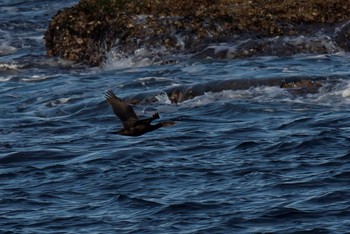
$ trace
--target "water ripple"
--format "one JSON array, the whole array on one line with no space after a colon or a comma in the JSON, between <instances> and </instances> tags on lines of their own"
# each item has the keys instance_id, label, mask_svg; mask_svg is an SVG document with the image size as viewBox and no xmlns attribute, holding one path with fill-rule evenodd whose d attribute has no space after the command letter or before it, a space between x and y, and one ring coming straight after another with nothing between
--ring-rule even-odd
<instances>
[{"instance_id":1,"label":"water ripple","mask_svg":"<svg viewBox=\"0 0 350 234\"><path fill-rule=\"evenodd\" d=\"M77 3L73 1L16 1L0 3L0 18L4 18L0 47L3 51L0 61L0 191L0 233L282 233L347 233L350 227L349 216L350 137L349 98L349 55L345 54L311 56L306 54L287 57L258 57L239 60L205 60L191 59L167 65L90 68L56 58L49 59L45 56L42 40L44 30L57 9ZM108 133L122 126L104 99L106 89L113 89L122 97L158 93L175 85L189 85L227 79L294 77L309 77L312 73L330 78L320 93L298 96L278 87L257 87L244 90L227 90L217 93L208 93L178 104L172 104L163 98L152 104L146 103L134 106L136 113L143 117L159 111L162 120L170 119L176 122L174 126L157 130L138 137L127 137ZM336 75L336 82L331 79Z\"/></svg>"}]
</instances>

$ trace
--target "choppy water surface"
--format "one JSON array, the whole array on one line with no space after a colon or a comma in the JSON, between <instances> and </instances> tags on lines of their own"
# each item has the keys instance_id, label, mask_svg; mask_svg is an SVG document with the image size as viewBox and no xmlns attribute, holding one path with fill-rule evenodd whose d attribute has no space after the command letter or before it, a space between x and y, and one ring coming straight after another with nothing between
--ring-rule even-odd
<instances>
[{"instance_id":1,"label":"choppy water surface","mask_svg":"<svg viewBox=\"0 0 350 234\"><path fill-rule=\"evenodd\" d=\"M46 59L42 38L49 21L58 9L72 5L76 1L1 1L0 7L0 233L282 233L344 233L350 230L350 179L350 71L350 56L346 53L310 55L304 54L287 57L255 57L241 60L181 59L178 63L166 65L152 65L144 61L136 64L127 59L120 61L111 58L103 68L90 68L58 59ZM108 134L121 126L104 99L104 92L110 88L122 97L149 91L159 91L176 85L191 84L222 79L285 77L322 76L337 77L337 83L322 88L320 93L295 96L278 87L257 87L246 90L209 93L178 104L171 104L160 95L158 102L135 106L135 111L141 116L148 116L158 111L162 119L176 120L176 125L149 133L139 137L128 137Z\"/></svg>"}]
</instances>

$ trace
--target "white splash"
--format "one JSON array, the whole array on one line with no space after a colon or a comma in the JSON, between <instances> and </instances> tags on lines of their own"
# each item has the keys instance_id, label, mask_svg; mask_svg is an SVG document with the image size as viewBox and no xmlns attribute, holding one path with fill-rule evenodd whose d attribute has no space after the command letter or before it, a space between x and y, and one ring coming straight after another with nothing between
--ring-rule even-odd
<instances>
[{"instance_id":1,"label":"white splash","mask_svg":"<svg viewBox=\"0 0 350 234\"><path fill-rule=\"evenodd\" d=\"M53 100L46 103L46 106L51 107L56 107L57 105L64 104L68 103L71 99L72 98L58 98L60 99Z\"/></svg>"},{"instance_id":2,"label":"white splash","mask_svg":"<svg viewBox=\"0 0 350 234\"><path fill-rule=\"evenodd\" d=\"M341 95L343 98L347 98L350 97L350 80L347 85L346 84L345 89L341 91Z\"/></svg>"},{"instance_id":3,"label":"white splash","mask_svg":"<svg viewBox=\"0 0 350 234\"><path fill-rule=\"evenodd\" d=\"M338 106L350 104L350 81L346 81L334 86L330 88L327 87L321 88L319 93L315 93L295 95L282 88L275 86L264 86L254 87L244 90L226 90L214 93L212 92L208 92L203 95L198 96L192 99L187 100L178 104L192 107L193 106L201 106L219 101L234 101L241 100L258 103L270 102L271 103L293 103L326 106Z\"/></svg>"},{"instance_id":4,"label":"white splash","mask_svg":"<svg viewBox=\"0 0 350 234\"><path fill-rule=\"evenodd\" d=\"M0 75L0 82L5 82L9 81L14 77L11 76L1 77Z\"/></svg>"},{"instance_id":5,"label":"white splash","mask_svg":"<svg viewBox=\"0 0 350 234\"><path fill-rule=\"evenodd\" d=\"M21 81L26 82L36 82L46 80L50 78L52 76L38 75L34 75L28 78L24 78L20 79Z\"/></svg>"},{"instance_id":6,"label":"white splash","mask_svg":"<svg viewBox=\"0 0 350 234\"><path fill-rule=\"evenodd\" d=\"M14 63L0 63L0 71L3 70L17 70L22 67L24 66L22 65L21 65Z\"/></svg>"},{"instance_id":7,"label":"white splash","mask_svg":"<svg viewBox=\"0 0 350 234\"><path fill-rule=\"evenodd\" d=\"M165 92L162 92L155 96L155 97L158 101L158 102L166 104L171 104L171 101L168 96Z\"/></svg>"},{"instance_id":8,"label":"white splash","mask_svg":"<svg viewBox=\"0 0 350 234\"><path fill-rule=\"evenodd\" d=\"M157 61L162 61L159 55L163 55L167 54L167 53L165 48L156 48L148 49L143 47L137 49L131 54L126 54L120 51L116 48L112 49L106 56L106 60L103 65L103 69L109 70L125 68L134 67L141 67L148 66L153 64Z\"/></svg>"},{"instance_id":9,"label":"white splash","mask_svg":"<svg viewBox=\"0 0 350 234\"><path fill-rule=\"evenodd\" d=\"M0 55L6 55L14 53L17 51L17 48L16 48L12 46L7 45L9 44L3 43L5 44L1 44L0 47Z\"/></svg>"}]
</instances>

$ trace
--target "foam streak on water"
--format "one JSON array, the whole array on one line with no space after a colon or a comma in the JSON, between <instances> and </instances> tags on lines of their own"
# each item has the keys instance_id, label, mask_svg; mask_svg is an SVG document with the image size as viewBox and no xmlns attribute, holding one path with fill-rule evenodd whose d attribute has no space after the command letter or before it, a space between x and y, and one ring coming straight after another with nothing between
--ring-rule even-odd
<instances>
[{"instance_id":1,"label":"foam streak on water","mask_svg":"<svg viewBox=\"0 0 350 234\"><path fill-rule=\"evenodd\" d=\"M0 2L0 80L0 233L346 233L350 228L349 176L350 172L350 98L350 61L347 53L257 57L231 60L193 59L183 56L175 63L159 65L150 63L139 63L111 60L109 65L102 68L91 68L54 58L46 59L41 38L52 15L59 9L76 3L76 1L16 1ZM296 95L279 87L254 87L244 90L225 90L217 93L209 92L178 104L171 103L162 90L181 85L190 85L225 79L307 77L313 76L330 77L319 93ZM149 133L136 138L109 134L121 125L104 99L104 92L112 88L119 97L128 97L141 93L157 93L156 102L134 106L135 112L143 118L159 111L161 119L175 121L176 125Z\"/></svg>"}]
</instances>

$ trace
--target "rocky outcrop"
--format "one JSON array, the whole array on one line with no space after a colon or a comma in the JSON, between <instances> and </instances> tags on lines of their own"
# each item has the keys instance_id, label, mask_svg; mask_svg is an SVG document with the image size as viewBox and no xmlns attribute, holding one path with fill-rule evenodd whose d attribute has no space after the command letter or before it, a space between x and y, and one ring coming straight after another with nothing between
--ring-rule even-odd
<instances>
[{"instance_id":1,"label":"rocky outcrop","mask_svg":"<svg viewBox=\"0 0 350 234\"><path fill-rule=\"evenodd\" d=\"M124 100L131 104L144 104L158 101L159 94L166 95L166 98L172 103L178 103L195 98L196 97L204 95L206 93L216 93L228 90L236 91L237 90L247 90L254 87L269 87L276 86L289 92L294 95L314 94L319 92L320 88L328 85L332 82L335 84L341 82L338 76L326 77L297 77L279 78L281 77L261 79L250 78L221 80L217 80L203 83L199 83L191 85L181 85L166 89L160 92L143 92L127 98Z\"/></svg>"},{"instance_id":2,"label":"rocky outcrop","mask_svg":"<svg viewBox=\"0 0 350 234\"><path fill-rule=\"evenodd\" d=\"M312 0L306 1L284 0L204 0L200 1L168 0L81 0L77 5L60 11L54 16L45 35L46 48L48 56L58 56L70 60L83 62L94 66L99 65L104 61L106 55L112 48L121 57L139 53L141 48L150 51L155 58L160 52L164 54L185 53L196 54L203 57L208 56L227 57L227 51L221 52L217 55L207 46L213 43L234 43L238 41L244 41L234 53L229 54L228 58L245 57L254 55L274 53L279 50L285 53L287 47L291 54L306 51L316 52L324 50L323 43L310 49L300 44L292 45L280 40L277 47L271 41L284 36L295 37L302 35L317 35L321 27L324 32L329 32L332 42L344 50L350 50L350 27L348 22L350 18L350 1L336 0ZM267 41L261 40L268 37ZM247 39L257 39L252 41Z\"/></svg>"}]
</instances>

